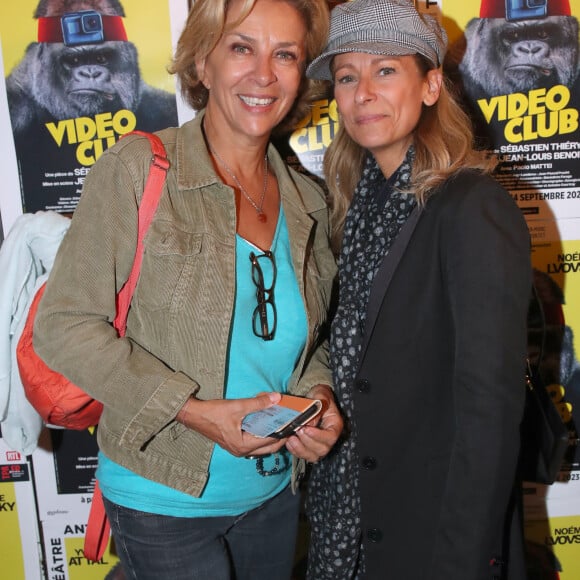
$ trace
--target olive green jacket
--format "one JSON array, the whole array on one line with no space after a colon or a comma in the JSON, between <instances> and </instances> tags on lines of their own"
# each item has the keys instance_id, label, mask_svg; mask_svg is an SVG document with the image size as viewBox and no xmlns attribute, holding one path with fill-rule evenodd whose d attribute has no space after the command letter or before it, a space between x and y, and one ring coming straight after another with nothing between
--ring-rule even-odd
<instances>
[{"instance_id":1,"label":"olive green jacket","mask_svg":"<svg viewBox=\"0 0 580 580\"><path fill-rule=\"evenodd\" d=\"M88 175L69 230L61 244L34 327L34 347L51 368L56 369L105 405L98 431L99 446L110 459L143 476L198 497L208 479L208 467L214 443L175 421L176 415L191 394L203 399L222 398L235 290L235 253L236 211L233 191L216 177L200 128L203 113L181 127L160 131L171 164L159 207L145 238L143 264L128 319L126 338L119 338L111 324L115 316L115 296L130 272L136 245L138 204L152 157L148 139L137 136L126 137L103 154ZM288 228L294 267L308 317L307 345L288 384L290 392L304 394L315 384L332 384L323 336L336 266L329 245L328 211L322 190L306 177L288 168L272 145L267 153L278 180Z\"/></svg>"}]
</instances>

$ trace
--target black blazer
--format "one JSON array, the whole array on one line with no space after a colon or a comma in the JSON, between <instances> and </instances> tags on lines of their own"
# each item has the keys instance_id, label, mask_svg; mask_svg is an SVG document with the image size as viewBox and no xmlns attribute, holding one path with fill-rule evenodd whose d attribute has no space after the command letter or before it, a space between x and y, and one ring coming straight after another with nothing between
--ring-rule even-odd
<instances>
[{"instance_id":1,"label":"black blazer","mask_svg":"<svg viewBox=\"0 0 580 580\"><path fill-rule=\"evenodd\" d=\"M511 196L492 179L472 171L463 171L429 199L388 284L381 281L381 269L389 267L389 256L383 261L371 293L364 345L354 398L361 474L362 524L368 578L407 580L485 580L503 577L494 575L508 557L504 540L504 520L513 485L519 445L519 425L524 405L524 365L526 353L526 317L531 285L530 247L527 225Z\"/></svg>"}]
</instances>

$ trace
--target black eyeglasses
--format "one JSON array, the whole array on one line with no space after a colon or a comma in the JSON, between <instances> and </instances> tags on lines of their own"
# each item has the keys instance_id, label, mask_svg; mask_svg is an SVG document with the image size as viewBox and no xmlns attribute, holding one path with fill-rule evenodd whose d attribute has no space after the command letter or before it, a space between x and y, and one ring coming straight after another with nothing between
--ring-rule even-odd
<instances>
[{"instance_id":1,"label":"black eyeglasses","mask_svg":"<svg viewBox=\"0 0 580 580\"><path fill-rule=\"evenodd\" d=\"M256 336L261 338L266 341L272 340L276 331L277 319L277 313L274 301L274 287L276 279L277 271L273 253L269 251L265 251L264 253L257 255L251 252L249 256L252 266L252 279L257 288L256 295L257 301L257 305L253 313L252 319L253 331ZM271 283L266 287L264 271L271 273Z\"/></svg>"}]
</instances>

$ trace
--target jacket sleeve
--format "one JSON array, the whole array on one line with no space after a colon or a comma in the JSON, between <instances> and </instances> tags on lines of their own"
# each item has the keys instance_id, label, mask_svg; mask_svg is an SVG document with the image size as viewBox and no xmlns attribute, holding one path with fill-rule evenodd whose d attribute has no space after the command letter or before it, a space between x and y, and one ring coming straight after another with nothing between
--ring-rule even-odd
<instances>
[{"instance_id":1,"label":"jacket sleeve","mask_svg":"<svg viewBox=\"0 0 580 580\"><path fill-rule=\"evenodd\" d=\"M328 340L326 337L315 349L308 361L304 374L298 384L298 393L305 394L313 387L317 385L326 385L332 388L332 374L329 367L328 354Z\"/></svg>"},{"instance_id":2,"label":"jacket sleeve","mask_svg":"<svg viewBox=\"0 0 580 580\"><path fill-rule=\"evenodd\" d=\"M453 204L448 204L443 216L442 270L447 286L455 334L453 392L456 432L445 490L441 506L431 579L438 580L457 578L477 580L490 577L490 560L501 555L496 546L513 485L519 446L519 428L524 402L524 372L526 345L526 318L531 286L530 248L528 230L520 211L509 195L492 178L480 177L470 181L466 190L453 197Z\"/></svg>"},{"instance_id":3,"label":"jacket sleeve","mask_svg":"<svg viewBox=\"0 0 580 580\"><path fill-rule=\"evenodd\" d=\"M105 152L87 175L81 197L70 227L61 245L38 311L34 329L34 347L45 362L109 408L131 417L140 427L141 438L131 442L138 448L171 421L189 396L197 391L198 385L184 374L172 370L158 358L128 338L119 338L112 325L116 313L115 296L128 276L132 265L137 239L137 216L138 204L149 168L151 154L148 141L130 138ZM126 148L131 149L126 163L118 152Z\"/></svg>"},{"instance_id":4,"label":"jacket sleeve","mask_svg":"<svg viewBox=\"0 0 580 580\"><path fill-rule=\"evenodd\" d=\"M315 230L310 260L317 264L315 269L307 265L306 283L311 287L307 295L311 297L308 309L309 318L316 320L315 341L308 353L303 374L298 384L298 394L304 394L313 387L319 384L323 384L332 387L332 375L329 364L329 348L328 343L333 296L335 288L337 267L335 258L330 245L329 224L329 211L326 205L321 209L315 212L313 217L317 223ZM312 274L312 269L316 270L316 276Z\"/></svg>"}]
</instances>

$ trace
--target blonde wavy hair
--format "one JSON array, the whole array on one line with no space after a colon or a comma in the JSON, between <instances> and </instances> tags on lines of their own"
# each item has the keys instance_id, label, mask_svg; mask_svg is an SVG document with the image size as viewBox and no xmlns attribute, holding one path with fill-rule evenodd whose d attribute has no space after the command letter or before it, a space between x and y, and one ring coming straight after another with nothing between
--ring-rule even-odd
<instances>
[{"instance_id":1,"label":"blonde wavy hair","mask_svg":"<svg viewBox=\"0 0 580 580\"><path fill-rule=\"evenodd\" d=\"M216 46L223 34L227 32L226 23L228 10L233 0L195 0L178 42L173 60L168 68L169 72L177 76L183 97L197 112L207 105L209 93L200 81L196 67L196 60L206 58ZM306 60L303 64L305 68L324 48L329 33L329 8L326 0L276 0L294 7L303 18L306 28ZM286 117L277 128L277 132L283 132L291 128L306 115L311 102L324 94L325 86L322 82L310 80L304 77L296 101ZM242 8L239 20L231 24L230 29L236 26L246 18L258 0L241 0Z\"/></svg>"},{"instance_id":2,"label":"blonde wavy hair","mask_svg":"<svg viewBox=\"0 0 580 580\"><path fill-rule=\"evenodd\" d=\"M486 152L475 149L473 129L470 118L458 103L448 80L444 78L439 98L434 105L424 107L413 137L415 156L409 189L416 196L419 206L424 206L430 194L454 173L461 169L470 168L486 173L491 173L497 164L497 159ZM346 214L357 184L360 179L367 151L352 140L341 125L326 152L323 165L331 209L333 233L333 247L339 247ZM414 55L424 76L433 66L420 55Z\"/></svg>"}]
</instances>

